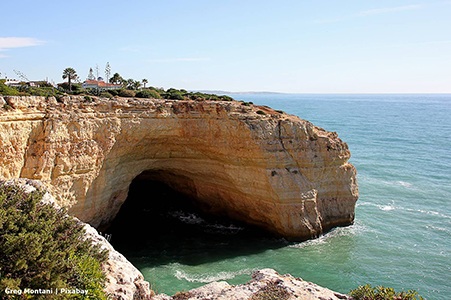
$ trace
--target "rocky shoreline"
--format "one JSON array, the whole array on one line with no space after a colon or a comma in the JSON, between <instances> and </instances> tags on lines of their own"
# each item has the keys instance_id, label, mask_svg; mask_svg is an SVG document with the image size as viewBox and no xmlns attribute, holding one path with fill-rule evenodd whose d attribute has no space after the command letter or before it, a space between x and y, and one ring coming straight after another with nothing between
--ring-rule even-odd
<instances>
[{"instance_id":1,"label":"rocky shoreline","mask_svg":"<svg viewBox=\"0 0 451 300\"><path fill-rule=\"evenodd\" d=\"M225 300L229 299L238 300L268 300L272 299L287 300L291 299L314 300L328 300L353 299L348 295L338 293L310 282L305 281L300 278L295 278L289 274L282 275L271 269L261 269L253 272L251 280L247 283L239 285L229 285L226 281L213 282L201 287L184 292L178 293L172 296L161 294L155 296L150 299L155 300Z\"/></svg>"}]
</instances>

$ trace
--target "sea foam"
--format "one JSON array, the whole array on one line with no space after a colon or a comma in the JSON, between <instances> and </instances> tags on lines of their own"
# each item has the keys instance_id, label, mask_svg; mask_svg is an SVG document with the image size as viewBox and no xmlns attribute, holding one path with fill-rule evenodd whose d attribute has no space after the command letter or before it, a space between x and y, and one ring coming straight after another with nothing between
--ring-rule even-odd
<instances>
[{"instance_id":1,"label":"sea foam","mask_svg":"<svg viewBox=\"0 0 451 300\"><path fill-rule=\"evenodd\" d=\"M221 280L229 280L241 275L249 275L255 270L247 268L236 271L221 271L216 273L212 272L196 274L196 273L192 274L180 269L175 270L174 275L178 280L185 280L191 282L208 283Z\"/></svg>"}]
</instances>

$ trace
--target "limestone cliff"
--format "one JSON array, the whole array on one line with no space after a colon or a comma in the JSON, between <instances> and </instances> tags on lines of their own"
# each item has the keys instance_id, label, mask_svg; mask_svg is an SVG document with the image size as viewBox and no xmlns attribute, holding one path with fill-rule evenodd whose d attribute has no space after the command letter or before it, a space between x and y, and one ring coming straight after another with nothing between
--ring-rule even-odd
<instances>
[{"instance_id":1,"label":"limestone cliff","mask_svg":"<svg viewBox=\"0 0 451 300\"><path fill-rule=\"evenodd\" d=\"M107 224L114 218L127 196L129 185L135 177L145 171L149 178L158 179L191 196L204 209L213 213L222 214L260 226L290 239L302 240L314 237L335 226L349 225L353 222L355 203L358 197L355 168L346 161L351 157L347 145L338 138L336 133L326 131L294 116L280 113L266 107L253 106L247 107L238 102L175 101L169 100L141 100L120 98L86 101L83 97L67 96L57 100L53 98L4 96L0 102L9 104L0 108L0 177L7 179L20 177L41 180L50 188L58 203L69 208L69 213L96 227ZM255 113L259 110L264 111L267 115Z\"/></svg>"}]
</instances>

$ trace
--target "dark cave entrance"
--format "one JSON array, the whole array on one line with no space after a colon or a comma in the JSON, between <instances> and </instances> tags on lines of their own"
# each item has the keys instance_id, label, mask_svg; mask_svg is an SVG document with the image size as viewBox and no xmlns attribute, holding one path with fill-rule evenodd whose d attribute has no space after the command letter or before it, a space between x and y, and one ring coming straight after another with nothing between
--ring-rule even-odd
<instances>
[{"instance_id":1,"label":"dark cave entrance","mask_svg":"<svg viewBox=\"0 0 451 300\"><path fill-rule=\"evenodd\" d=\"M263 230L229 218L224 216L217 216L205 213L195 205L196 200L186 195L179 185L178 191L161 181L162 177L167 180L168 175L155 171L143 173L135 178L130 185L128 197L115 218L106 232L111 236L111 244L137 267L153 267L169 263L176 262L188 265L195 265L242 255L247 255L285 246L287 242L279 238L275 238ZM172 180L178 178L172 176ZM190 187L185 185L188 190Z\"/></svg>"}]
</instances>

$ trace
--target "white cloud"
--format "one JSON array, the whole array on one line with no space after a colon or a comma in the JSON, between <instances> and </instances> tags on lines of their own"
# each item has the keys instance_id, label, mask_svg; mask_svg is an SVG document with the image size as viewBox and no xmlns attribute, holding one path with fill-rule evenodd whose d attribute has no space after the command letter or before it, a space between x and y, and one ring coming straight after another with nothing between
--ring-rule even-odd
<instances>
[{"instance_id":1,"label":"white cloud","mask_svg":"<svg viewBox=\"0 0 451 300\"><path fill-rule=\"evenodd\" d=\"M41 45L45 43L44 41L41 41L35 38L21 37L0 37L0 49L16 48L32 46Z\"/></svg>"},{"instance_id":2,"label":"white cloud","mask_svg":"<svg viewBox=\"0 0 451 300\"><path fill-rule=\"evenodd\" d=\"M0 52L5 51L12 48L16 48L34 46L41 45L45 43L44 41L39 40L35 38L21 37L0 37ZM2 54L0 54L0 58L4 58L9 56Z\"/></svg>"},{"instance_id":3,"label":"white cloud","mask_svg":"<svg viewBox=\"0 0 451 300\"><path fill-rule=\"evenodd\" d=\"M374 9L358 12L358 13L354 15L359 17L371 15L385 13L399 11L403 11L408 10L417 9L422 7L422 5L409 5L405 6L395 7L388 8Z\"/></svg>"},{"instance_id":4,"label":"white cloud","mask_svg":"<svg viewBox=\"0 0 451 300\"><path fill-rule=\"evenodd\" d=\"M211 59L209 58L167 58L165 59L150 59L145 61L148 62L192 62L203 61L207 61Z\"/></svg>"}]
</instances>

